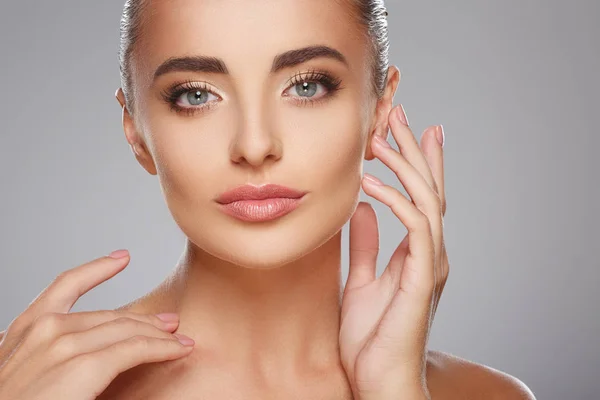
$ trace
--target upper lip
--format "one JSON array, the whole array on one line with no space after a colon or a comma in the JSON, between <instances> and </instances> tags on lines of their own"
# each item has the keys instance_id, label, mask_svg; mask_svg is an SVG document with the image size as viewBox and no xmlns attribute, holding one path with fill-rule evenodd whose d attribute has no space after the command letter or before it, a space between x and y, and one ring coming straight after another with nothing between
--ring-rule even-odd
<instances>
[{"instance_id":1,"label":"upper lip","mask_svg":"<svg viewBox=\"0 0 600 400\"><path fill-rule=\"evenodd\" d=\"M306 192L275 184L267 184L260 186L255 186L250 184L246 184L234 188L221 194L216 200L218 203L225 204L242 200L259 200L271 198L301 198Z\"/></svg>"}]
</instances>

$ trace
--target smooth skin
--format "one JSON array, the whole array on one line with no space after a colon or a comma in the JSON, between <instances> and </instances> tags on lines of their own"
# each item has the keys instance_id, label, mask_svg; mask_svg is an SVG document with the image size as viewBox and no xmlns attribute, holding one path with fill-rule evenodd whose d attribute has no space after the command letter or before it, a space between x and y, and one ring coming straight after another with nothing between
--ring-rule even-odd
<instances>
[{"instance_id":1,"label":"smooth skin","mask_svg":"<svg viewBox=\"0 0 600 400\"><path fill-rule=\"evenodd\" d=\"M343 297L340 348L342 361L356 392L355 398L363 400L404 399L463 399L467 398L510 399L534 399L533 394L522 382L503 373L445 354L426 351L427 338L449 271L448 259L443 240L443 219L446 209L444 189L442 147L435 137L443 132L439 126L430 127L424 134L429 151L422 151L405 122L406 118L401 105L390 112L390 127L400 153L373 137L372 153L394 171L407 190L412 202L391 186L365 178L363 188L367 194L389 206L407 228L409 232L401 242L380 278L375 278L379 236L376 215L369 203L361 203L350 222L350 270ZM56 398L67 400L96 399L120 373L141 364L172 360L187 356L195 342L181 334L173 334L178 325L177 315L155 316L120 310L110 310L70 313L70 309L83 294L114 276L128 265L130 258L128 252L121 252L121 258L102 257L62 273L0 335L0 400L17 398L25 400Z\"/></svg>"},{"instance_id":2,"label":"smooth skin","mask_svg":"<svg viewBox=\"0 0 600 400\"><path fill-rule=\"evenodd\" d=\"M185 336L171 333L177 328L177 321L164 321L155 315L147 315L124 311L106 310L69 313L74 304L82 295L122 270L129 263L129 255L119 258L103 257L61 273L1 334L0 351L0 400L14 399L27 400L41 399L88 400L96 399L120 373L143 363L171 360L190 354L194 342Z\"/></svg>"},{"instance_id":3,"label":"smooth skin","mask_svg":"<svg viewBox=\"0 0 600 400\"><path fill-rule=\"evenodd\" d=\"M444 192L437 193L437 186L443 188L443 169L439 150L434 163L438 168L435 182L427 162L407 125L402 122L406 117L401 107L397 107L391 112L390 125L393 136L406 156L395 150L381 136L373 135L372 152L394 172L406 189L412 201L408 199L396 189L369 175L363 181L363 189L370 196L387 205L407 228L408 232L397 248L382 275L376 279L376 264L379 247L377 221L370 205L356 211L350 223L350 269L342 306L342 319L340 339L341 354L344 365L356 387L355 391L360 399L375 399L411 393L407 398L422 399L429 398L426 382L426 345L434 310L449 271L447 257L443 253L442 219L445 202Z\"/></svg>"},{"instance_id":4,"label":"smooth skin","mask_svg":"<svg viewBox=\"0 0 600 400\"><path fill-rule=\"evenodd\" d=\"M120 259L104 257L62 273L7 329L0 347L0 400L50 398L66 399L157 400L180 398L392 400L405 399L532 399L530 392L519 380L502 372L426 348L427 336L449 271L442 230L446 204L443 173L443 154L435 125L424 131L420 145L392 102L401 76L397 67L391 65L383 97L373 95L366 63L368 52L362 31L348 14L348 1L300 0L255 1L152 0L152 12L146 13L140 39L141 62L133 62L136 108L129 110L120 87L116 92L126 140L138 162L150 175L156 175L171 214L186 237L186 248L171 275L151 292L113 311L68 312L81 295L120 272L130 261L130 255ZM212 199L223 191L244 183L279 183L309 192L298 209L271 224L244 224L220 212ZM375 280L378 237L377 218L369 204L358 202L361 188L372 198L388 206L408 230L382 276ZM154 70L167 59L185 55L206 55L223 59L230 74L172 71L153 80ZM174 112L161 95L184 82L206 86L208 106L190 114ZM341 51L347 63L322 56L269 74L276 54L311 45L326 45ZM398 185L370 186L363 177L363 161L378 159L400 179ZM341 228L350 219L350 274L341 300ZM341 88L329 97L324 85L306 77L309 70L324 71L341 81ZM314 99L302 98L290 78L318 84ZM375 146L376 137L386 140L390 129L400 151ZM176 322L167 328L154 315L176 312ZM192 337L194 346L179 344L175 333ZM394 188L401 184L407 189L410 200ZM190 110L184 99L177 104Z\"/></svg>"},{"instance_id":5,"label":"smooth skin","mask_svg":"<svg viewBox=\"0 0 600 400\"><path fill-rule=\"evenodd\" d=\"M533 394L522 382L504 374L442 354L428 355L426 346L435 313L449 273L449 263L443 236L443 220L447 206L444 181L443 148L445 137L442 126L429 127L424 134L421 149L410 128L403 107L399 104L390 113L389 126L400 151L393 149L383 137L374 134L371 147L372 153L394 172L410 197L409 200L397 189L368 174L362 182L365 193L388 206L409 231L396 249L383 273L376 279L376 264L379 247L379 235L375 213L368 203L361 203L350 222L350 270L343 297L340 348L343 364L354 386L355 397L362 399L448 399L471 398L534 399Z\"/></svg>"}]
</instances>

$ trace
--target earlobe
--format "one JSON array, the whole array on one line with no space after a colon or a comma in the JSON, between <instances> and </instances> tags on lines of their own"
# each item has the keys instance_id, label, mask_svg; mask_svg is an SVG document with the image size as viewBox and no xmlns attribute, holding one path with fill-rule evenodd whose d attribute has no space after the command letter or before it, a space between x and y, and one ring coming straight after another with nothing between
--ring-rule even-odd
<instances>
[{"instance_id":1,"label":"earlobe","mask_svg":"<svg viewBox=\"0 0 600 400\"><path fill-rule=\"evenodd\" d=\"M128 142L134 155L139 163L146 171L152 175L156 175L157 173L153 160L148 151L136 127L133 116L130 113L126 106L124 94L122 88L118 88L115 94L115 96L122 108L122 123L127 142Z\"/></svg>"},{"instance_id":2,"label":"earlobe","mask_svg":"<svg viewBox=\"0 0 600 400\"><path fill-rule=\"evenodd\" d=\"M143 141L140 135L137 131L132 117L125 107L123 110L123 124L127 140L130 145L132 152L135 156L138 162L146 171L152 175L156 175L157 171L153 159Z\"/></svg>"},{"instance_id":3,"label":"earlobe","mask_svg":"<svg viewBox=\"0 0 600 400\"><path fill-rule=\"evenodd\" d=\"M141 152L137 143L134 143L129 146L131 147L133 154L137 157L141 157Z\"/></svg>"},{"instance_id":4,"label":"earlobe","mask_svg":"<svg viewBox=\"0 0 600 400\"><path fill-rule=\"evenodd\" d=\"M132 152L140 165L149 173L156 176L157 172L153 159L143 141L137 132L133 133L134 129L134 124L131 117L127 116L124 124L127 140L130 145ZM125 108L125 112L127 112Z\"/></svg>"}]
</instances>

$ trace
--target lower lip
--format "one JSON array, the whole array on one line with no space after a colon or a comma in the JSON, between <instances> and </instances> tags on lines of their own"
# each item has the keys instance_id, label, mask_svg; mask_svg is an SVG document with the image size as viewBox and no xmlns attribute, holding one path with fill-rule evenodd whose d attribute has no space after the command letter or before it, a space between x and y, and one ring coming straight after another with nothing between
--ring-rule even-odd
<instances>
[{"instance_id":1,"label":"lower lip","mask_svg":"<svg viewBox=\"0 0 600 400\"><path fill-rule=\"evenodd\" d=\"M300 202L301 198L269 198L261 200L243 200L221 205L224 212L240 220L251 222L257 222L273 220L283 216L289 213L298 207Z\"/></svg>"}]
</instances>

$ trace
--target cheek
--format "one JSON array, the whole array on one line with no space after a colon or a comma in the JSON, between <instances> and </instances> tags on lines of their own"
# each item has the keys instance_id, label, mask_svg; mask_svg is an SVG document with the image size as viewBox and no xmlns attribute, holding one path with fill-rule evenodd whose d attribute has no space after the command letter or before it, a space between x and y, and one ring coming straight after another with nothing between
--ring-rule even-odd
<instances>
[{"instance_id":1,"label":"cheek","mask_svg":"<svg viewBox=\"0 0 600 400\"><path fill-rule=\"evenodd\" d=\"M288 136L296 139L288 145L288 156L293 156L293 160L288 163L287 170L296 171L285 180L292 185L296 184L312 192L303 221L296 229L303 229L307 236L314 235L316 240L322 240L312 245L318 245L339 230L351 217L359 201L366 135L365 112L360 102L340 102L339 107L331 108L317 118L311 120L310 127L298 125L296 134Z\"/></svg>"},{"instance_id":2,"label":"cheek","mask_svg":"<svg viewBox=\"0 0 600 400\"><path fill-rule=\"evenodd\" d=\"M163 194L176 223L191 241L212 255L244 265L263 267L287 262L315 249L340 230L352 215L358 202L366 133L361 101L340 99L329 107L302 112L291 108L275 113L271 119L265 119L262 128L282 142L280 158L276 163L266 159L259 172L250 174L244 166L232 167L229 151L232 139L241 122L223 112L208 115L196 124L184 118L173 118L157 112L146 126ZM215 209L212 198L231 185L242 182L247 178L275 182L310 192L306 205L279 222L276 229L259 230L254 226L237 223ZM243 243L256 252L243 251L231 243Z\"/></svg>"},{"instance_id":3,"label":"cheek","mask_svg":"<svg viewBox=\"0 0 600 400\"><path fill-rule=\"evenodd\" d=\"M346 103L337 108L330 109L328 113L322 117L320 122L314 123L312 130L308 136L305 132L297 136L305 136L309 138L303 146L297 146L304 149L303 153L297 162L302 165L302 170L308 185L308 189L320 193L348 195L349 191L358 190L357 183L362 173L362 164L364 157L364 148L365 138L364 125L362 119L362 112L357 105Z\"/></svg>"},{"instance_id":4,"label":"cheek","mask_svg":"<svg viewBox=\"0 0 600 400\"><path fill-rule=\"evenodd\" d=\"M149 126L150 139L152 143L154 158L158 177L162 190L167 202L175 206L171 210L184 209L210 200L218 193L214 193L215 181L223 180L222 174L226 173L222 165L228 159L224 158L222 149L227 148L227 144L219 142L225 136L214 134L223 130L223 122L211 121L203 121L203 123L191 123L180 117L176 118L167 117L163 116L154 119Z\"/></svg>"},{"instance_id":5,"label":"cheek","mask_svg":"<svg viewBox=\"0 0 600 400\"><path fill-rule=\"evenodd\" d=\"M359 192L365 143L364 109L359 102L345 99L318 112L302 113L293 110L279 114L282 119L274 123L267 124L261 129L268 129L283 142L283 152L278 166L266 170L265 179L307 190L319 195L342 197L355 195ZM169 202L186 202L185 206L194 206L190 202L199 203L209 201L220 192L246 176L231 169L229 149L231 145L230 141L236 128L235 121L220 112L208 115L198 123L190 123L186 118L165 116L157 112L156 117L149 119L148 129L159 180Z\"/></svg>"}]
</instances>

